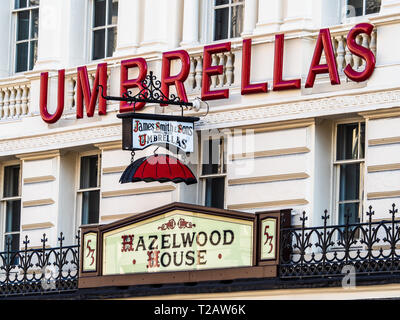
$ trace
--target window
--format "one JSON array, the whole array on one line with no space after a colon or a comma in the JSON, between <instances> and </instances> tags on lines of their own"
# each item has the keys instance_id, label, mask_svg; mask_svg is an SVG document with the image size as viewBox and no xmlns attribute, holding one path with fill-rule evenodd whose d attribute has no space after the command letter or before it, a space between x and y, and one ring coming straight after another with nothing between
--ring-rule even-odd
<instances>
[{"instance_id":1,"label":"window","mask_svg":"<svg viewBox=\"0 0 400 320\"><path fill-rule=\"evenodd\" d=\"M245 0L214 0L213 15L214 24L214 28L213 37L214 41L219 40L239 37L242 32L243 28L244 1Z\"/></svg>"},{"instance_id":2,"label":"window","mask_svg":"<svg viewBox=\"0 0 400 320\"><path fill-rule=\"evenodd\" d=\"M2 202L3 214L4 238L3 247L4 251L7 251L7 243L10 242L10 251L18 251L20 243L21 202L20 183L20 165L12 165L10 166L5 166L3 173L4 180L3 181L3 193L1 201Z\"/></svg>"},{"instance_id":3,"label":"window","mask_svg":"<svg viewBox=\"0 0 400 320\"><path fill-rule=\"evenodd\" d=\"M99 220L100 186L100 156L97 154L80 157L80 173L79 178L78 201L80 205L80 225L93 224L97 224Z\"/></svg>"},{"instance_id":4,"label":"window","mask_svg":"<svg viewBox=\"0 0 400 320\"><path fill-rule=\"evenodd\" d=\"M226 167L226 151L224 145L224 137L219 137L217 138L211 138L203 141L202 148L202 158L201 175L200 177L203 196L203 202L205 206L217 208L224 208Z\"/></svg>"},{"instance_id":5,"label":"window","mask_svg":"<svg viewBox=\"0 0 400 320\"><path fill-rule=\"evenodd\" d=\"M92 35L92 60L102 59L103 58L112 56L113 53L116 47L117 35L118 7L118 0L93 0L93 12Z\"/></svg>"},{"instance_id":6,"label":"window","mask_svg":"<svg viewBox=\"0 0 400 320\"><path fill-rule=\"evenodd\" d=\"M39 11L39 0L15 0L13 13L16 21L15 44L15 72L21 72L33 69L37 59L38 37Z\"/></svg>"},{"instance_id":7,"label":"window","mask_svg":"<svg viewBox=\"0 0 400 320\"><path fill-rule=\"evenodd\" d=\"M346 17L348 18L357 16L361 16L371 14L378 13L380 9L381 4L381 0L346 0Z\"/></svg>"},{"instance_id":8,"label":"window","mask_svg":"<svg viewBox=\"0 0 400 320\"><path fill-rule=\"evenodd\" d=\"M349 223L355 223L360 222L363 210L363 183L365 139L365 123L361 122L338 124L336 135L336 157L334 163L336 179L336 210L339 224L346 224L346 216L349 216Z\"/></svg>"}]
</instances>

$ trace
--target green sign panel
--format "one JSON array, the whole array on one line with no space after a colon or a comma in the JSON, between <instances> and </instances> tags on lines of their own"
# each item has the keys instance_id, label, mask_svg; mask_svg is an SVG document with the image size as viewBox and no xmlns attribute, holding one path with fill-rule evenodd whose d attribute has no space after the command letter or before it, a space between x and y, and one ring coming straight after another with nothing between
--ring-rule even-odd
<instances>
[{"instance_id":1,"label":"green sign panel","mask_svg":"<svg viewBox=\"0 0 400 320\"><path fill-rule=\"evenodd\" d=\"M84 235L83 244L83 271L85 272L96 271L96 267L97 245L97 234L95 233L88 233Z\"/></svg>"},{"instance_id":2,"label":"green sign panel","mask_svg":"<svg viewBox=\"0 0 400 320\"><path fill-rule=\"evenodd\" d=\"M174 271L185 271L252 266L253 258L253 222L238 219L180 210L176 210L104 233L103 238L103 275L109 275Z\"/></svg>"},{"instance_id":3,"label":"green sign panel","mask_svg":"<svg viewBox=\"0 0 400 320\"><path fill-rule=\"evenodd\" d=\"M262 221L261 228L262 232L261 255L261 260L276 260L276 253L277 249L276 240L277 236L276 232L277 226L277 218L267 218Z\"/></svg>"}]
</instances>

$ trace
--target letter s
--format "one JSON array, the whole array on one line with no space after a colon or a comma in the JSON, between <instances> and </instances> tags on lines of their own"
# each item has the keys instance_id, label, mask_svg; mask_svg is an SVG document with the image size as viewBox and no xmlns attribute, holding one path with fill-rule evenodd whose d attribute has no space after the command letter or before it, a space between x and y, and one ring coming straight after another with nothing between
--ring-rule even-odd
<instances>
[{"instance_id":1,"label":"letter s","mask_svg":"<svg viewBox=\"0 0 400 320\"><path fill-rule=\"evenodd\" d=\"M365 69L360 72L355 71L349 63L345 68L344 72L349 79L356 82L361 82L367 80L372 74L374 70L376 62L375 56L371 50L360 45L356 44L356 39L359 34L364 33L371 35L373 29L373 25L366 23L360 23L351 29L347 37L347 45L351 53L352 53L360 57L366 61Z\"/></svg>"}]
</instances>

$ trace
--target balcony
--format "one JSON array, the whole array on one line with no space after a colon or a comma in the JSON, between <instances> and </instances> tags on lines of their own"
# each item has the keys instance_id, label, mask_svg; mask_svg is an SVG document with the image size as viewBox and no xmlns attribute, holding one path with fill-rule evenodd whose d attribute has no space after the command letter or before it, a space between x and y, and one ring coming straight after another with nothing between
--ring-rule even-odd
<instances>
[{"instance_id":1,"label":"balcony","mask_svg":"<svg viewBox=\"0 0 400 320\"><path fill-rule=\"evenodd\" d=\"M348 216L344 225L333 225L329 223L330 216L326 210L322 217L325 225L316 227L306 227L307 216L304 211L300 219L302 223L301 227L281 229L281 253L279 270L281 279L316 279L343 276L345 266L352 268L356 276L384 276L388 279L399 276L400 270L400 222L395 204L393 204L386 218L373 220L375 213L370 206L365 215L367 222L351 224Z\"/></svg>"},{"instance_id":2,"label":"balcony","mask_svg":"<svg viewBox=\"0 0 400 320\"><path fill-rule=\"evenodd\" d=\"M233 281L227 284L216 281L202 285L196 290L196 283L190 286L192 291L203 290L207 286L216 292L227 287L231 290L242 290L246 288L253 290L257 287L267 289L298 287L303 284L307 286L325 286L330 280L335 285L339 285L345 274L352 270L358 281L378 281L388 283L398 282L400 278L400 222L397 207L393 204L386 218L374 219L375 213L371 207L365 215L367 222L349 224L349 218L344 225L333 225L329 223L330 217L326 210L322 216L323 226L307 227L307 217L304 212L301 218L302 226L280 229L280 259L277 278L258 279L256 285L254 279ZM25 248L16 252L10 251L10 242L6 246L7 250L0 253L0 298L11 298L20 296L57 298L61 294L69 294L70 299L85 296L78 287L79 251L80 243L79 234L76 238L77 244L65 246L63 234L59 234L59 247L48 248L46 234L42 239L42 248L28 248L30 242L27 235L23 242ZM154 285L150 286L134 286L130 289L132 294L146 295L159 294L161 287L166 295L171 290L179 292L189 290L184 284L177 284L173 286ZM107 294L119 294L120 288L108 289ZM101 288L96 288L93 294L101 298Z\"/></svg>"},{"instance_id":3,"label":"balcony","mask_svg":"<svg viewBox=\"0 0 400 320\"><path fill-rule=\"evenodd\" d=\"M9 297L31 295L44 295L75 291L78 286L79 244L79 235L76 237L78 244L69 246L63 245L64 237L62 232L58 239L59 243L59 247L49 248L47 244L49 240L44 233L42 240L42 248L29 248L30 241L27 235L23 241L24 249L17 251L12 251L10 242L6 242L6 251L0 253L0 297Z\"/></svg>"}]
</instances>

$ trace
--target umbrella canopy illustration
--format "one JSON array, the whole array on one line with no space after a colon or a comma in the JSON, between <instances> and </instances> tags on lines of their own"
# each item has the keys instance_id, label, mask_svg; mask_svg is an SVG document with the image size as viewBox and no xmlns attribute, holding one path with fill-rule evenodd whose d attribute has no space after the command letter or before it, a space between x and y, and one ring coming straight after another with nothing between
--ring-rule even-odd
<instances>
[{"instance_id":1,"label":"umbrella canopy illustration","mask_svg":"<svg viewBox=\"0 0 400 320\"><path fill-rule=\"evenodd\" d=\"M169 155L161 154L155 154L150 156L141 158L131 163L124 171L120 179L120 183L136 182L141 181L149 182L156 181L163 183L170 181L177 183L184 182L188 185L196 183L198 182L190 169L178 159Z\"/></svg>"}]
</instances>

